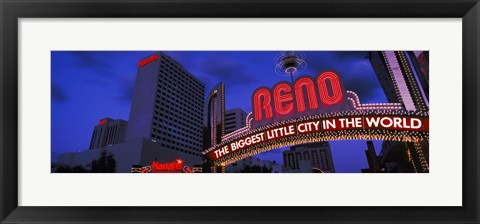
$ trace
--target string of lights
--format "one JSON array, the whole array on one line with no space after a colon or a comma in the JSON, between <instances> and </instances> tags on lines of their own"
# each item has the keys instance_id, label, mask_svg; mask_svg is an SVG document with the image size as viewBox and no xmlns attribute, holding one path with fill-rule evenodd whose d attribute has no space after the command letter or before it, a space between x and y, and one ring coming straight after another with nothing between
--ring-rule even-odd
<instances>
[{"instance_id":1,"label":"string of lights","mask_svg":"<svg viewBox=\"0 0 480 224\"><path fill-rule=\"evenodd\" d=\"M244 158L276 148L306 143L322 141L343 140L369 140L374 139L388 141L394 141L417 142L429 138L428 131L397 130L381 129L351 129L347 130L325 130L303 134L299 133L297 134L259 143L236 151L224 156L214 162L215 165L226 164L226 165ZM229 138L224 138L220 144L216 147L212 147L202 153L207 154L216 149L220 146L230 144L232 140L239 139L260 133L264 131L284 126L288 124L294 124L301 122L320 120L328 118L338 118L356 116L381 116L388 115L397 116L428 117L429 113L425 111L408 111L370 110L358 110L352 111L336 112L325 114L312 115L294 119L287 120L272 124L263 126L253 130L235 133L229 136ZM427 164L425 158L424 163Z\"/></svg>"}]
</instances>

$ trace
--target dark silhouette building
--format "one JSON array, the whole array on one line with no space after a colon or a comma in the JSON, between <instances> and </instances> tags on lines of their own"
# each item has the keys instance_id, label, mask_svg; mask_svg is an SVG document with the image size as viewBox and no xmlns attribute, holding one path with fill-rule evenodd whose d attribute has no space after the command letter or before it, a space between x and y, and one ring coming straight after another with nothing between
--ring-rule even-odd
<instances>
[{"instance_id":1,"label":"dark silhouette building","mask_svg":"<svg viewBox=\"0 0 480 224\"><path fill-rule=\"evenodd\" d=\"M367 141L367 150L365 150L365 152L369 167L368 169L362 169L362 172L367 173L378 173L383 171L379 162L379 159L377 155L372 141Z\"/></svg>"},{"instance_id":2,"label":"dark silhouette building","mask_svg":"<svg viewBox=\"0 0 480 224\"><path fill-rule=\"evenodd\" d=\"M114 120L110 118L104 118L99 121L98 125L95 126L93 131L91 140L89 148L91 150L97 148L103 147L124 142L126 134L128 123L127 121L119 119L118 120Z\"/></svg>"},{"instance_id":3,"label":"dark silhouette building","mask_svg":"<svg viewBox=\"0 0 480 224\"><path fill-rule=\"evenodd\" d=\"M206 116L204 119L203 148L206 149L216 145L221 142L222 138L225 134L225 86L223 82L221 82L216 85L213 88L208 94L206 100L205 98L204 112Z\"/></svg>"},{"instance_id":4,"label":"dark silhouette building","mask_svg":"<svg viewBox=\"0 0 480 224\"><path fill-rule=\"evenodd\" d=\"M283 151L284 172L299 172L303 173L308 172L313 172L313 169L319 169L325 173L334 173L335 171L334 165L329 143L327 142L315 142L317 143L300 144L302 145L291 146L289 150Z\"/></svg>"}]
</instances>

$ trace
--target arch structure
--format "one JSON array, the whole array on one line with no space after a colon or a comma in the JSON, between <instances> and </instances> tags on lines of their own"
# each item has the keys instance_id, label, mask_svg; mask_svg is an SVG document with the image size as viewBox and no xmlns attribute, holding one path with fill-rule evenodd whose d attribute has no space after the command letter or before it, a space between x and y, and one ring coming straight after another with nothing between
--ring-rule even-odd
<instances>
[{"instance_id":1,"label":"arch structure","mask_svg":"<svg viewBox=\"0 0 480 224\"><path fill-rule=\"evenodd\" d=\"M252 128L253 113L249 113L247 117L247 126L223 136L220 143L205 150L203 154L216 166L224 166L242 159L264 152L281 147L322 141L345 140L379 140L413 142L416 146L421 141L429 139L429 111L406 111L401 103L361 104L356 93L350 91L346 91L346 99L350 106L350 110L305 116L281 121L259 127Z\"/></svg>"},{"instance_id":2,"label":"arch structure","mask_svg":"<svg viewBox=\"0 0 480 224\"><path fill-rule=\"evenodd\" d=\"M206 118L204 122L204 148L214 147L216 145L221 142L223 137L225 133L225 86L223 82L216 84L207 96L206 101L205 110Z\"/></svg>"}]
</instances>

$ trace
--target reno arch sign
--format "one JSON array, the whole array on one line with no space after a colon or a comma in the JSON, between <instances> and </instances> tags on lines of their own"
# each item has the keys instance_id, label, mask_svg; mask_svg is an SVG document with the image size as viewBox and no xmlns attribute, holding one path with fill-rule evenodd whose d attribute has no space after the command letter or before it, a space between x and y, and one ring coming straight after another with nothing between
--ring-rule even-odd
<instances>
[{"instance_id":1,"label":"reno arch sign","mask_svg":"<svg viewBox=\"0 0 480 224\"><path fill-rule=\"evenodd\" d=\"M252 104L254 119L254 126L260 126L267 123L271 123L290 118L296 117L317 111L317 113L328 112L327 109L332 106L343 103L344 94L341 85L340 79L336 73L329 71L320 74L315 78L306 76L298 78L293 84L286 82L278 82L271 90L267 87L260 87L252 94Z\"/></svg>"},{"instance_id":2,"label":"reno arch sign","mask_svg":"<svg viewBox=\"0 0 480 224\"><path fill-rule=\"evenodd\" d=\"M416 143L429 137L429 128L428 111L406 111L400 103L362 104L356 93L344 89L340 78L337 73L330 71L319 73L316 77L305 76L299 77L294 83L280 82L271 88L263 87L256 89L252 95L252 106L253 112L247 116L247 126L224 136L220 144L215 145L203 152L206 157L216 165L226 165L239 160L262 152L281 147L312 142L338 140L384 140L412 142Z\"/></svg>"}]
</instances>

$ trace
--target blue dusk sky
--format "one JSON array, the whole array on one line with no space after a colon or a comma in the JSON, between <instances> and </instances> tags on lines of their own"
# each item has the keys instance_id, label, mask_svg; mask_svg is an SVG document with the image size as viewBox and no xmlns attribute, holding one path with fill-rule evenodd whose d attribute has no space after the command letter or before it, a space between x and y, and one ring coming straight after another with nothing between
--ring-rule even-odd
<instances>
[{"instance_id":1,"label":"blue dusk sky","mask_svg":"<svg viewBox=\"0 0 480 224\"><path fill-rule=\"evenodd\" d=\"M88 150L94 126L98 124L99 120L106 117L128 120L138 62L142 58L152 54L157 51L53 51L51 55L52 141L52 161L55 161L60 153ZM289 77L281 76L275 73L274 58L281 52L275 51L163 51L168 55L180 63L187 70L205 84L207 92L219 82L225 82L226 102L226 109L241 108L248 113L252 111L250 99L251 95L255 89L261 86L271 86L280 81L290 81ZM362 103L381 103L388 102L367 56L368 52L354 51L338 51L334 52L322 51L303 51L308 67L298 75L306 75L315 76L324 70L332 70L337 72L341 78L346 89L354 91L358 94ZM360 172L362 168L369 168L364 151L367 149L366 141L330 141L331 148L336 172L353 173ZM282 151L289 148L282 148L263 153L255 156L262 159L274 160L283 164ZM381 148L381 141L374 141L375 149L379 154Z\"/></svg>"}]
</instances>

